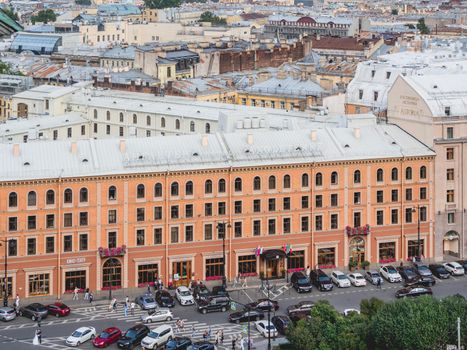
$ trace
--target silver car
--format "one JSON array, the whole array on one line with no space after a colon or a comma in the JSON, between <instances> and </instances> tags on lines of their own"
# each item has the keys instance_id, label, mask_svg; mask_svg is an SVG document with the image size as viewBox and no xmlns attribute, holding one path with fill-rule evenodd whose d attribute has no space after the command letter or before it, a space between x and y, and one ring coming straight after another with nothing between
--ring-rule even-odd
<instances>
[{"instance_id":1,"label":"silver car","mask_svg":"<svg viewBox=\"0 0 467 350\"><path fill-rule=\"evenodd\" d=\"M152 295L145 294L147 295L142 295L138 297L135 298L135 303L140 306L141 309L146 310L156 309L158 306L155 300Z\"/></svg>"},{"instance_id":2,"label":"silver car","mask_svg":"<svg viewBox=\"0 0 467 350\"><path fill-rule=\"evenodd\" d=\"M15 319L16 317L16 313L14 309L10 307L0 307L0 320L5 321L10 321Z\"/></svg>"},{"instance_id":3,"label":"silver car","mask_svg":"<svg viewBox=\"0 0 467 350\"><path fill-rule=\"evenodd\" d=\"M173 315L171 311L168 309L159 309L152 313L141 316L141 321L144 323L158 322L165 321L170 321L173 319Z\"/></svg>"},{"instance_id":4,"label":"silver car","mask_svg":"<svg viewBox=\"0 0 467 350\"><path fill-rule=\"evenodd\" d=\"M380 273L375 270L370 270L365 273L365 279L369 282L374 285L377 285L378 283L378 279L380 282L380 284L383 284L383 279L380 274Z\"/></svg>"}]
</instances>

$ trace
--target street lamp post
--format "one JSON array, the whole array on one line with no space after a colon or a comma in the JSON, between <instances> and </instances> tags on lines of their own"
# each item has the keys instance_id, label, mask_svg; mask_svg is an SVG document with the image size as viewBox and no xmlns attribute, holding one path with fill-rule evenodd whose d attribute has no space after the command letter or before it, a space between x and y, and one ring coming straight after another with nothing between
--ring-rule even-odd
<instances>
[{"instance_id":1,"label":"street lamp post","mask_svg":"<svg viewBox=\"0 0 467 350\"><path fill-rule=\"evenodd\" d=\"M419 262L421 259L421 248L420 229L420 212L421 206L419 205L418 204L416 209L414 208L413 207L412 212L417 212L417 256L416 258Z\"/></svg>"},{"instance_id":2,"label":"street lamp post","mask_svg":"<svg viewBox=\"0 0 467 350\"><path fill-rule=\"evenodd\" d=\"M217 225L218 232L218 236L220 236L221 231L222 233L222 237L223 257L223 269L222 284L224 289L228 288L227 287L226 268L226 263L225 244L226 228L230 227L230 224L226 224L225 222L219 222Z\"/></svg>"}]
</instances>

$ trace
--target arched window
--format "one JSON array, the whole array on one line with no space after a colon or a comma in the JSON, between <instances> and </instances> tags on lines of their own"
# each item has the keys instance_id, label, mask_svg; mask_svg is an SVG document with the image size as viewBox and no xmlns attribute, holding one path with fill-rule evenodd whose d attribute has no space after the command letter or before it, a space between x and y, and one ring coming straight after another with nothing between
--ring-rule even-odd
<instances>
[{"instance_id":1,"label":"arched window","mask_svg":"<svg viewBox=\"0 0 467 350\"><path fill-rule=\"evenodd\" d=\"M179 194L179 186L178 182L173 182L171 185L171 195L174 196L178 196ZM188 192L187 190L186 192ZM188 186L188 183L187 184Z\"/></svg>"},{"instance_id":2,"label":"arched window","mask_svg":"<svg viewBox=\"0 0 467 350\"><path fill-rule=\"evenodd\" d=\"M377 170L377 182L383 182L384 180L384 175L383 168L382 170L381 168Z\"/></svg>"},{"instance_id":3,"label":"arched window","mask_svg":"<svg viewBox=\"0 0 467 350\"><path fill-rule=\"evenodd\" d=\"M146 122L147 126L150 126L151 124L151 116L147 115L146 118Z\"/></svg>"},{"instance_id":4,"label":"arched window","mask_svg":"<svg viewBox=\"0 0 467 350\"><path fill-rule=\"evenodd\" d=\"M212 181L210 180L206 180L205 185L205 194L211 194L213 190Z\"/></svg>"},{"instance_id":5,"label":"arched window","mask_svg":"<svg viewBox=\"0 0 467 350\"><path fill-rule=\"evenodd\" d=\"M290 175L286 174L285 176L284 174L283 181L283 188L286 189L290 189L291 187L291 180Z\"/></svg>"},{"instance_id":6,"label":"arched window","mask_svg":"<svg viewBox=\"0 0 467 350\"><path fill-rule=\"evenodd\" d=\"M69 189L65 189L64 194L64 203L72 203L73 199L73 195L72 190L68 188Z\"/></svg>"},{"instance_id":7,"label":"arched window","mask_svg":"<svg viewBox=\"0 0 467 350\"><path fill-rule=\"evenodd\" d=\"M84 203L88 202L88 192L87 188L81 188L80 191L80 203Z\"/></svg>"},{"instance_id":8,"label":"arched window","mask_svg":"<svg viewBox=\"0 0 467 350\"><path fill-rule=\"evenodd\" d=\"M234 188L235 192L241 192L242 190L242 179L240 178L236 178L234 182Z\"/></svg>"},{"instance_id":9,"label":"arched window","mask_svg":"<svg viewBox=\"0 0 467 350\"><path fill-rule=\"evenodd\" d=\"M226 191L226 181L224 179L220 179L218 183L218 193L225 193Z\"/></svg>"},{"instance_id":10,"label":"arched window","mask_svg":"<svg viewBox=\"0 0 467 350\"><path fill-rule=\"evenodd\" d=\"M102 272L102 285L104 288L117 287L121 287L122 283L122 273L121 275L122 269L121 264L119 260L115 258L110 258L104 262Z\"/></svg>"},{"instance_id":11,"label":"arched window","mask_svg":"<svg viewBox=\"0 0 467 350\"><path fill-rule=\"evenodd\" d=\"M318 186L322 186L323 184L323 178L322 173L318 172L317 174L316 172L315 179L315 185Z\"/></svg>"},{"instance_id":12,"label":"arched window","mask_svg":"<svg viewBox=\"0 0 467 350\"><path fill-rule=\"evenodd\" d=\"M137 124L138 120L137 122L137 115L135 114L133 114L133 124Z\"/></svg>"},{"instance_id":13,"label":"arched window","mask_svg":"<svg viewBox=\"0 0 467 350\"><path fill-rule=\"evenodd\" d=\"M397 181L398 179L398 169L396 168L392 168L391 175L392 182L393 181Z\"/></svg>"},{"instance_id":14,"label":"arched window","mask_svg":"<svg viewBox=\"0 0 467 350\"><path fill-rule=\"evenodd\" d=\"M107 111L106 114L106 120L109 121L110 121L111 116L110 111Z\"/></svg>"},{"instance_id":15,"label":"arched window","mask_svg":"<svg viewBox=\"0 0 467 350\"><path fill-rule=\"evenodd\" d=\"M261 190L261 178L259 176L255 176L257 177L254 177L253 188L254 191L258 191Z\"/></svg>"},{"instance_id":16,"label":"arched window","mask_svg":"<svg viewBox=\"0 0 467 350\"><path fill-rule=\"evenodd\" d=\"M115 186L110 186L108 190L108 200L116 200L117 196L117 191Z\"/></svg>"},{"instance_id":17,"label":"arched window","mask_svg":"<svg viewBox=\"0 0 467 350\"><path fill-rule=\"evenodd\" d=\"M309 178L308 174L304 173L306 174L302 174L301 183L302 181L302 187L309 187Z\"/></svg>"},{"instance_id":18,"label":"arched window","mask_svg":"<svg viewBox=\"0 0 467 350\"><path fill-rule=\"evenodd\" d=\"M407 167L405 172L405 176L406 180L412 180L412 169L411 167Z\"/></svg>"},{"instance_id":19,"label":"arched window","mask_svg":"<svg viewBox=\"0 0 467 350\"><path fill-rule=\"evenodd\" d=\"M181 120L177 119L175 121L175 129L178 130L180 129L180 121Z\"/></svg>"},{"instance_id":20,"label":"arched window","mask_svg":"<svg viewBox=\"0 0 467 350\"><path fill-rule=\"evenodd\" d=\"M193 195L194 191L193 181L187 181L185 185L185 194L186 196L190 196ZM177 185L177 196L178 194L178 183ZM175 197L175 194L171 194L174 195Z\"/></svg>"},{"instance_id":21,"label":"arched window","mask_svg":"<svg viewBox=\"0 0 467 350\"><path fill-rule=\"evenodd\" d=\"M268 180L268 186L270 190L275 189L276 189L276 177L274 176L270 176Z\"/></svg>"},{"instance_id":22,"label":"arched window","mask_svg":"<svg viewBox=\"0 0 467 350\"><path fill-rule=\"evenodd\" d=\"M98 117L98 112L95 108L93 112L94 119L97 119Z\"/></svg>"},{"instance_id":23,"label":"arched window","mask_svg":"<svg viewBox=\"0 0 467 350\"><path fill-rule=\"evenodd\" d=\"M333 185L337 185L338 183L338 176L337 171L336 173L335 171L331 173L331 184Z\"/></svg>"},{"instance_id":24,"label":"arched window","mask_svg":"<svg viewBox=\"0 0 467 350\"><path fill-rule=\"evenodd\" d=\"M156 183L154 187L154 197L162 197L163 192L162 185L161 183Z\"/></svg>"},{"instance_id":25,"label":"arched window","mask_svg":"<svg viewBox=\"0 0 467 350\"><path fill-rule=\"evenodd\" d=\"M12 192L9 194L8 207L13 208L17 207L18 205L18 197L16 192Z\"/></svg>"},{"instance_id":26,"label":"arched window","mask_svg":"<svg viewBox=\"0 0 467 350\"><path fill-rule=\"evenodd\" d=\"M206 123L205 128L205 133L209 134L210 132L210 124L208 123Z\"/></svg>"},{"instance_id":27,"label":"arched window","mask_svg":"<svg viewBox=\"0 0 467 350\"><path fill-rule=\"evenodd\" d=\"M124 121L124 116L122 112L120 112L119 116L119 120L122 124Z\"/></svg>"},{"instance_id":28,"label":"arched window","mask_svg":"<svg viewBox=\"0 0 467 350\"><path fill-rule=\"evenodd\" d=\"M137 197L138 199L145 198L145 186L143 184L139 184L138 186L137 184Z\"/></svg>"},{"instance_id":29,"label":"arched window","mask_svg":"<svg viewBox=\"0 0 467 350\"><path fill-rule=\"evenodd\" d=\"M190 132L195 132L195 125L194 121L191 121L190 124Z\"/></svg>"},{"instance_id":30,"label":"arched window","mask_svg":"<svg viewBox=\"0 0 467 350\"><path fill-rule=\"evenodd\" d=\"M55 203L55 194L53 190L48 190L46 193L46 205L54 205Z\"/></svg>"},{"instance_id":31,"label":"arched window","mask_svg":"<svg viewBox=\"0 0 467 350\"><path fill-rule=\"evenodd\" d=\"M28 191L28 196L27 205L30 206L36 206L37 202L37 198L36 193L35 191L30 191L29 193Z\"/></svg>"},{"instance_id":32,"label":"arched window","mask_svg":"<svg viewBox=\"0 0 467 350\"><path fill-rule=\"evenodd\" d=\"M421 166L420 169L420 179L426 179L427 177L427 175L426 166Z\"/></svg>"},{"instance_id":33,"label":"arched window","mask_svg":"<svg viewBox=\"0 0 467 350\"><path fill-rule=\"evenodd\" d=\"M354 183L357 184L361 183L361 172L358 170L357 169L354 173Z\"/></svg>"},{"instance_id":34,"label":"arched window","mask_svg":"<svg viewBox=\"0 0 467 350\"><path fill-rule=\"evenodd\" d=\"M166 121L164 117L162 117L161 120L161 128L165 128L166 126Z\"/></svg>"}]
</instances>

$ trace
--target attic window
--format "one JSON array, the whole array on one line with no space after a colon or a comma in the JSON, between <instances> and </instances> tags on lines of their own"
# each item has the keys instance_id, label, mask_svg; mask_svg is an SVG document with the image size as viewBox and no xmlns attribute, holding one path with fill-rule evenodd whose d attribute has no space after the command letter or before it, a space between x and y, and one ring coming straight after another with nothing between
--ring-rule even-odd
<instances>
[{"instance_id":1,"label":"attic window","mask_svg":"<svg viewBox=\"0 0 467 350\"><path fill-rule=\"evenodd\" d=\"M138 159L141 159L139 160L143 159L143 155L139 155Z\"/></svg>"},{"instance_id":2,"label":"attic window","mask_svg":"<svg viewBox=\"0 0 467 350\"><path fill-rule=\"evenodd\" d=\"M192 155L195 157L200 155L196 152L195 151Z\"/></svg>"},{"instance_id":3,"label":"attic window","mask_svg":"<svg viewBox=\"0 0 467 350\"><path fill-rule=\"evenodd\" d=\"M69 122L68 118L67 120L66 118L65 122Z\"/></svg>"},{"instance_id":4,"label":"attic window","mask_svg":"<svg viewBox=\"0 0 467 350\"><path fill-rule=\"evenodd\" d=\"M84 163L87 163L88 161L89 160L85 158L81 161Z\"/></svg>"},{"instance_id":5,"label":"attic window","mask_svg":"<svg viewBox=\"0 0 467 350\"><path fill-rule=\"evenodd\" d=\"M28 162L26 162L22 165L26 166L30 166L30 163Z\"/></svg>"},{"instance_id":6,"label":"attic window","mask_svg":"<svg viewBox=\"0 0 467 350\"><path fill-rule=\"evenodd\" d=\"M433 89L437 89L439 87L437 85L433 85Z\"/></svg>"},{"instance_id":7,"label":"attic window","mask_svg":"<svg viewBox=\"0 0 467 350\"><path fill-rule=\"evenodd\" d=\"M198 111L197 109L197 113L200 113L199 109Z\"/></svg>"},{"instance_id":8,"label":"attic window","mask_svg":"<svg viewBox=\"0 0 467 350\"><path fill-rule=\"evenodd\" d=\"M302 151L302 148L299 146L298 148L297 146L295 150L298 151Z\"/></svg>"},{"instance_id":9,"label":"attic window","mask_svg":"<svg viewBox=\"0 0 467 350\"><path fill-rule=\"evenodd\" d=\"M250 151L251 150L247 149L246 148L245 153L249 154L247 153L250 153Z\"/></svg>"},{"instance_id":10,"label":"attic window","mask_svg":"<svg viewBox=\"0 0 467 350\"><path fill-rule=\"evenodd\" d=\"M391 142L392 145L396 145L397 143L394 141Z\"/></svg>"},{"instance_id":11,"label":"attic window","mask_svg":"<svg viewBox=\"0 0 467 350\"><path fill-rule=\"evenodd\" d=\"M37 124L36 127L40 127L40 124Z\"/></svg>"},{"instance_id":12,"label":"attic window","mask_svg":"<svg viewBox=\"0 0 467 350\"><path fill-rule=\"evenodd\" d=\"M345 144L344 148L350 148L349 144Z\"/></svg>"},{"instance_id":13,"label":"attic window","mask_svg":"<svg viewBox=\"0 0 467 350\"><path fill-rule=\"evenodd\" d=\"M451 114L451 111L449 106L446 106L444 112L445 110L445 115L448 116L452 115Z\"/></svg>"},{"instance_id":14,"label":"attic window","mask_svg":"<svg viewBox=\"0 0 467 350\"><path fill-rule=\"evenodd\" d=\"M118 102L114 101L113 100L113 104L116 104Z\"/></svg>"},{"instance_id":15,"label":"attic window","mask_svg":"<svg viewBox=\"0 0 467 350\"><path fill-rule=\"evenodd\" d=\"M166 108L169 110L171 110L171 107Z\"/></svg>"},{"instance_id":16,"label":"attic window","mask_svg":"<svg viewBox=\"0 0 467 350\"><path fill-rule=\"evenodd\" d=\"M141 107L143 107L143 104L138 105Z\"/></svg>"}]
</instances>

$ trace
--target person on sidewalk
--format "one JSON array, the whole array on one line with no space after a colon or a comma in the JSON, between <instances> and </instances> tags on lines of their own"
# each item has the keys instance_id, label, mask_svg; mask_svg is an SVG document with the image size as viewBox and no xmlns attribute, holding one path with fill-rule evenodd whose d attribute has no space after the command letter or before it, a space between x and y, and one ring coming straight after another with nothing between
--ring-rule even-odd
<instances>
[{"instance_id":1,"label":"person on sidewalk","mask_svg":"<svg viewBox=\"0 0 467 350\"><path fill-rule=\"evenodd\" d=\"M129 298L127 295L125 299L125 305L126 303L128 307L130 302L129 303Z\"/></svg>"},{"instance_id":2,"label":"person on sidewalk","mask_svg":"<svg viewBox=\"0 0 467 350\"><path fill-rule=\"evenodd\" d=\"M88 296L89 300L89 302L92 306L92 302L94 297L92 293L93 292L89 292L89 298Z\"/></svg>"},{"instance_id":3,"label":"person on sidewalk","mask_svg":"<svg viewBox=\"0 0 467 350\"><path fill-rule=\"evenodd\" d=\"M381 278L382 277L378 278L377 283L377 287L378 289L382 289L381 284Z\"/></svg>"},{"instance_id":4,"label":"person on sidewalk","mask_svg":"<svg viewBox=\"0 0 467 350\"><path fill-rule=\"evenodd\" d=\"M220 330L218 330L215 335L215 344L217 345L219 344L220 334Z\"/></svg>"},{"instance_id":5,"label":"person on sidewalk","mask_svg":"<svg viewBox=\"0 0 467 350\"><path fill-rule=\"evenodd\" d=\"M86 288L84 295L84 300L88 300L89 298L89 288Z\"/></svg>"},{"instance_id":6,"label":"person on sidewalk","mask_svg":"<svg viewBox=\"0 0 467 350\"><path fill-rule=\"evenodd\" d=\"M124 314L125 318L128 317L128 305L125 301L123 309L124 310Z\"/></svg>"},{"instance_id":7,"label":"person on sidewalk","mask_svg":"<svg viewBox=\"0 0 467 350\"><path fill-rule=\"evenodd\" d=\"M184 320L182 319L180 319L180 326L182 333L184 330Z\"/></svg>"},{"instance_id":8,"label":"person on sidewalk","mask_svg":"<svg viewBox=\"0 0 467 350\"><path fill-rule=\"evenodd\" d=\"M72 300L78 300L78 294L79 290L77 286L74 288Z\"/></svg>"},{"instance_id":9,"label":"person on sidewalk","mask_svg":"<svg viewBox=\"0 0 467 350\"><path fill-rule=\"evenodd\" d=\"M134 301L133 300L130 304L130 307L131 315L134 316L134 313L136 305Z\"/></svg>"},{"instance_id":10,"label":"person on sidewalk","mask_svg":"<svg viewBox=\"0 0 467 350\"><path fill-rule=\"evenodd\" d=\"M222 329L220 332L220 341L222 345L224 341L224 334Z\"/></svg>"},{"instance_id":11,"label":"person on sidewalk","mask_svg":"<svg viewBox=\"0 0 467 350\"><path fill-rule=\"evenodd\" d=\"M36 328L35 333L33 340L33 345L40 345L39 341L38 328L37 330Z\"/></svg>"},{"instance_id":12,"label":"person on sidewalk","mask_svg":"<svg viewBox=\"0 0 467 350\"><path fill-rule=\"evenodd\" d=\"M237 341L236 337L232 335L232 350L235 350L236 348L236 341Z\"/></svg>"}]
</instances>

